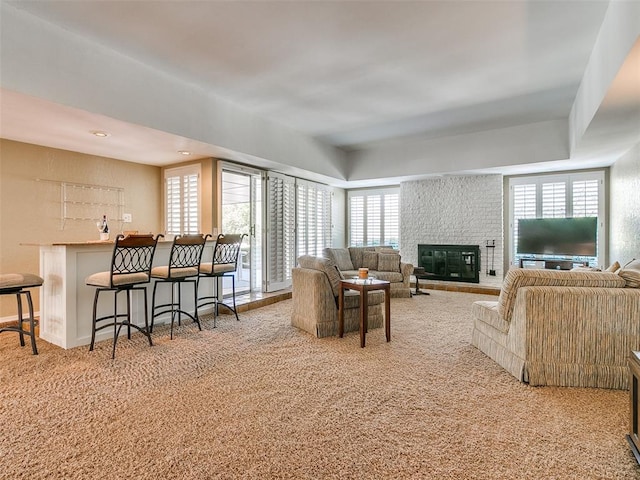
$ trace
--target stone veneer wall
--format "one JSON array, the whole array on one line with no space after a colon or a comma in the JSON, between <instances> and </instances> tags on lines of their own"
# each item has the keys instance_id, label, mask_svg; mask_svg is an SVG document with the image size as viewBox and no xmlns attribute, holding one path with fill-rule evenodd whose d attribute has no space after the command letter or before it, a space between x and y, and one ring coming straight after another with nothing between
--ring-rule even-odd
<instances>
[{"instance_id":1,"label":"stone veneer wall","mask_svg":"<svg viewBox=\"0 0 640 480\"><path fill-rule=\"evenodd\" d=\"M622 157L616 161L610 170L610 179L609 183L610 193L609 240L609 264L618 261L623 265L634 258L640 258L640 142Z\"/></svg>"},{"instance_id":2,"label":"stone veneer wall","mask_svg":"<svg viewBox=\"0 0 640 480\"><path fill-rule=\"evenodd\" d=\"M481 252L480 284L501 285L503 278L503 175L479 175L477 176L453 176L401 183L400 194L401 203L400 224L401 253L403 260L411 263L417 266L418 244L452 244L479 245ZM488 265L486 244L487 240L495 242L493 267L496 271L496 277L486 275Z\"/></svg>"}]
</instances>

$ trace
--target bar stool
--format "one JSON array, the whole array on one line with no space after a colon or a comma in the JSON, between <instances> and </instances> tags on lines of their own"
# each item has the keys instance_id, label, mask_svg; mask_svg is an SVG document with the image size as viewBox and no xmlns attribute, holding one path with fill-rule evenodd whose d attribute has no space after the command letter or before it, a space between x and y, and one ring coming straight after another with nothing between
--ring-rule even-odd
<instances>
[{"instance_id":1,"label":"bar stool","mask_svg":"<svg viewBox=\"0 0 640 480\"><path fill-rule=\"evenodd\" d=\"M114 360L117 340L123 326L127 326L127 338L131 339L131 327L136 329L147 337L150 347L152 344L148 320L147 294L146 285L150 280L150 273L158 240L162 235L158 235L154 238L152 234L142 235L131 235L125 236L120 234L116 237L110 270L93 274L85 279L86 285L96 287L93 307L92 334L89 352L94 349L96 331L113 326L113 339L112 358ZM136 290L144 293L145 324L144 329L131 322L131 292ZM100 292L114 291L114 309L112 314L96 317ZM122 291L126 292L126 313L118 313L118 296ZM97 325L111 319L111 322Z\"/></svg>"},{"instance_id":2,"label":"bar stool","mask_svg":"<svg viewBox=\"0 0 640 480\"><path fill-rule=\"evenodd\" d=\"M198 302L199 308L209 305L215 305L214 314L214 326L215 328L220 304L235 314L236 320L239 320L236 304L235 277L242 242L246 234L219 234L214 247L212 262L201 263L199 268L198 285L201 278L214 278L213 295L211 296L199 297ZM233 307L220 301L218 289L218 279L231 276L232 282Z\"/></svg>"},{"instance_id":3,"label":"bar stool","mask_svg":"<svg viewBox=\"0 0 640 480\"><path fill-rule=\"evenodd\" d=\"M29 288L40 287L43 283L43 279L36 275L28 273L17 274L13 273L11 274L0 274L0 295L16 295L18 311L18 321L17 326L7 326L0 328L0 333L10 331L19 333L20 344L23 348L25 344L24 336L27 335L31 338L31 348L34 355L38 354L35 337L35 323L32 300ZM23 329L23 322L26 321L23 317L22 302L22 295L26 296L29 314L29 330Z\"/></svg>"},{"instance_id":4,"label":"bar stool","mask_svg":"<svg viewBox=\"0 0 640 480\"><path fill-rule=\"evenodd\" d=\"M191 235L175 236L170 253L169 265L154 267L151 271L151 277L156 279L153 290L151 330L153 332L154 321L157 316L167 313L171 313L171 323L170 338L173 339L174 320L177 314L178 324L180 326L182 314L189 317L198 325L199 330L202 330L198 316L197 285L198 270L206 241L211 235ZM195 311L193 315L181 308L181 286L185 283L193 283L194 289L194 305ZM165 283L171 285L171 303L156 305L156 292L158 285ZM175 299L176 287L177 285L177 303Z\"/></svg>"}]
</instances>

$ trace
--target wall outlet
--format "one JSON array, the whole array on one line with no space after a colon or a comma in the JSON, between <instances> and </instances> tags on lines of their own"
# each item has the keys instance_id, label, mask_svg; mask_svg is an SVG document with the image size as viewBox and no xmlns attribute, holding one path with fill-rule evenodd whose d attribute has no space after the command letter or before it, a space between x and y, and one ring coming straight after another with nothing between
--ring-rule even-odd
<instances>
[{"instance_id":1,"label":"wall outlet","mask_svg":"<svg viewBox=\"0 0 640 480\"><path fill-rule=\"evenodd\" d=\"M124 213L123 216L123 222L126 223L131 223L132 221L132 215L129 213Z\"/></svg>"}]
</instances>

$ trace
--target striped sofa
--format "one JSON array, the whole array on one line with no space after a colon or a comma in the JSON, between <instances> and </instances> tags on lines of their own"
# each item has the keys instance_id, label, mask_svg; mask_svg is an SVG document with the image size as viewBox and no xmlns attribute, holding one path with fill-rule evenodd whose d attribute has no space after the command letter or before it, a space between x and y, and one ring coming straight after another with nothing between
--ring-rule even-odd
<instances>
[{"instance_id":1,"label":"striped sofa","mask_svg":"<svg viewBox=\"0 0 640 480\"><path fill-rule=\"evenodd\" d=\"M358 275L358 268L365 267L369 269L369 275L374 276L378 279L390 282L390 296L396 298L411 298L410 280L413 270L413 264L402 262L399 252L390 246L378 246L374 247L325 248L323 248L323 256L333 261L345 279Z\"/></svg>"},{"instance_id":2,"label":"striped sofa","mask_svg":"<svg viewBox=\"0 0 640 480\"><path fill-rule=\"evenodd\" d=\"M500 365L519 380L534 385L593 387L620 389L628 389L628 374L627 361L632 350L640 350L640 288L632 288L620 275L610 272L512 269L506 275L498 301L478 301L473 304L474 326L472 336L472 344Z\"/></svg>"}]
</instances>

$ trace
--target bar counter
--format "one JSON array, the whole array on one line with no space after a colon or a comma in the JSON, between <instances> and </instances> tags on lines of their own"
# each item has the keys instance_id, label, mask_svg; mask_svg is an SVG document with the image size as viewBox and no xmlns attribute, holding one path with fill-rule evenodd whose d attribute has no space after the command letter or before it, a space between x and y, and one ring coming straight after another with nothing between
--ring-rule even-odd
<instances>
[{"instance_id":1,"label":"bar counter","mask_svg":"<svg viewBox=\"0 0 640 480\"><path fill-rule=\"evenodd\" d=\"M40 276L45 280L41 290L40 307L40 338L65 349L90 344L91 328L95 287L90 287L85 284L85 278L94 273L110 269L114 245L114 240L104 241L69 242L40 245ZM133 291L131 299L132 322L144 326L144 297L142 293ZM168 265L172 241L158 241L153 266ZM98 315L104 315L113 310L113 294L100 295L98 307ZM185 285L183 289L182 304L184 310L191 312L195 310L191 285ZM164 285L158 288L157 303L169 303L171 296L170 286ZM97 332L96 341L111 339L114 333L110 328ZM147 299L150 316L154 280L147 284ZM207 252L211 258L213 242L208 242L202 260L207 262ZM155 320L158 325L169 321L169 314ZM203 293L205 288L211 293L212 286L209 280L201 286ZM125 296L120 295L120 303L123 308ZM198 312L201 314L211 312L210 308ZM126 334L125 328L120 334Z\"/></svg>"}]
</instances>

